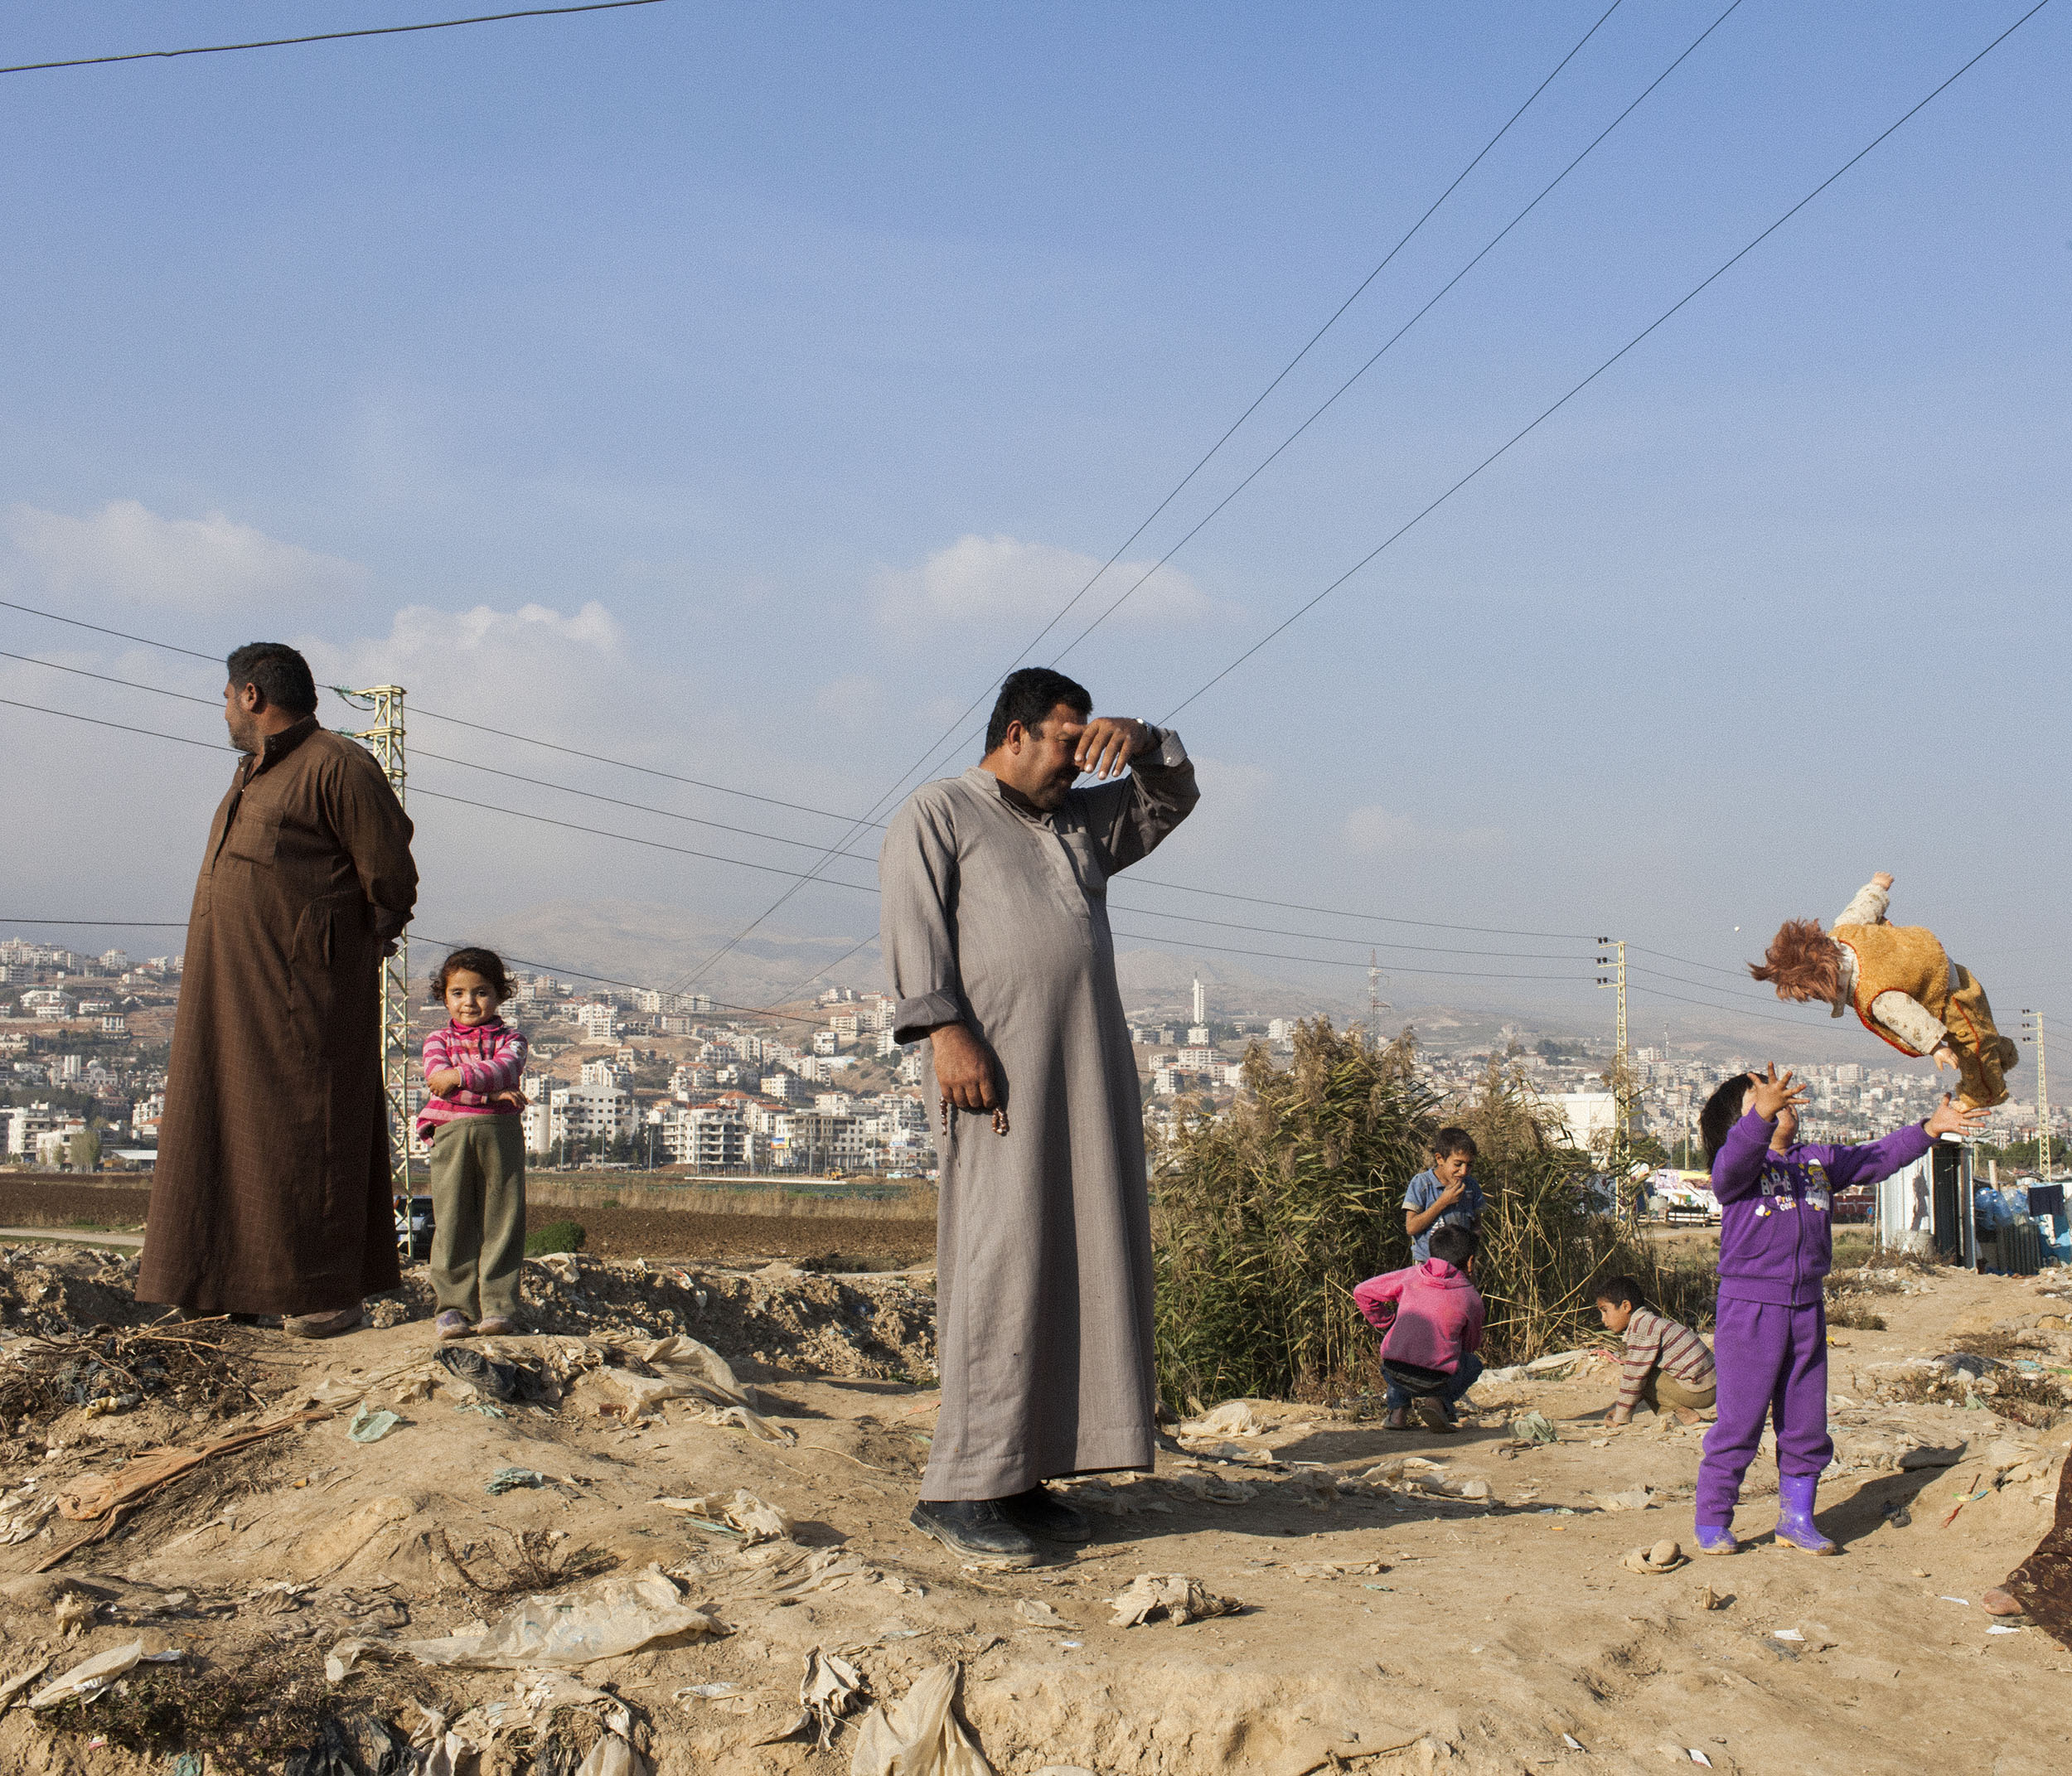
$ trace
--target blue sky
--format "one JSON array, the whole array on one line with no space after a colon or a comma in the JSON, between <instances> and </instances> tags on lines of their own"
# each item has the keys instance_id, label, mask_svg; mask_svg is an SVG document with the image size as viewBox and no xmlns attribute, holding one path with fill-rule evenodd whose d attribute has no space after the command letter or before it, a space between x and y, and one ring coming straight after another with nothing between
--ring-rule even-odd
<instances>
[{"instance_id":1,"label":"blue sky","mask_svg":"<svg viewBox=\"0 0 2072 1776\"><path fill-rule=\"evenodd\" d=\"M1604 6L724 8L670 0L631 11L298 48L3 77L0 191L8 373L0 385L0 596L214 652L258 634L293 637L341 680L401 679L421 705L827 810L869 806L1130 534L1586 30ZM2004 1004L2072 1007L2072 967L2059 954L2068 438L2067 13L2051 6L1573 404L1180 718L1210 791L1157 873L1241 893L1464 925L1629 936L1693 961L1731 965L1787 914L1828 913L1876 867L1902 877L1898 916L1934 925ZM1626 123L1298 443L1065 662L1108 709L1159 717L1464 473L1990 40L2023 7L1743 2ZM1080 610L1120 593L1433 293L1724 8L1626 0L1513 130ZM11 845L0 912L178 917L224 768L203 753L0 708L14 830L64 834L90 801L114 844ZM426 918L449 926L569 895L645 898L745 921L783 880L421 801ZM400 1L29 7L0 4L7 62L420 19L464 10ZM419 745L798 840L836 837L833 824L424 724ZM806 853L424 764L417 785L793 868ZM211 694L212 669L0 611L7 650ZM213 738L211 714L0 660L0 696ZM1585 988L1402 974L1393 996L1605 1009ZM1140 891L1139 903L1366 940L1391 930ZM808 887L778 917L790 931L863 933L864 897ZM1350 949L1169 923L1172 938L1348 958ZM1400 929L1396 941L1521 946Z\"/></svg>"}]
</instances>

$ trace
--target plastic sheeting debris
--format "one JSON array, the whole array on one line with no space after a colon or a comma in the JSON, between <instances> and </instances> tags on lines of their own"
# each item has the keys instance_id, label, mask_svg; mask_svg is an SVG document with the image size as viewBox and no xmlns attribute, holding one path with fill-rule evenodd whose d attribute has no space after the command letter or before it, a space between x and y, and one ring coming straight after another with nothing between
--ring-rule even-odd
<instances>
[{"instance_id":1,"label":"plastic sheeting debris","mask_svg":"<svg viewBox=\"0 0 2072 1776\"><path fill-rule=\"evenodd\" d=\"M801 1711L796 1720L783 1731L756 1743L767 1745L812 1736L820 1749L829 1748L839 1721L863 1705L864 1679L860 1672L846 1660L816 1646L806 1656L799 1691Z\"/></svg>"},{"instance_id":2,"label":"plastic sheeting debris","mask_svg":"<svg viewBox=\"0 0 2072 1776\"><path fill-rule=\"evenodd\" d=\"M4 1713L19 1695L48 1668L52 1660L47 1656L34 1662L0 1684L0 1713Z\"/></svg>"},{"instance_id":3,"label":"plastic sheeting debris","mask_svg":"<svg viewBox=\"0 0 2072 1776\"><path fill-rule=\"evenodd\" d=\"M628 1741L617 1734L608 1731L599 1738L576 1772L576 1776L650 1776L650 1766Z\"/></svg>"},{"instance_id":4,"label":"plastic sheeting debris","mask_svg":"<svg viewBox=\"0 0 2072 1776\"><path fill-rule=\"evenodd\" d=\"M621 1655L654 1643L683 1637L703 1638L724 1632L711 1617L685 1603L674 1582L655 1568L637 1575L608 1577L563 1593L529 1597L480 1632L398 1643L399 1648L429 1667L520 1669L538 1667L578 1667L598 1659Z\"/></svg>"},{"instance_id":5,"label":"plastic sheeting debris","mask_svg":"<svg viewBox=\"0 0 2072 1776\"><path fill-rule=\"evenodd\" d=\"M348 1437L356 1443L370 1444L379 1441L403 1422L399 1414L387 1410L370 1410L363 1403L356 1413L347 1429Z\"/></svg>"},{"instance_id":6,"label":"plastic sheeting debris","mask_svg":"<svg viewBox=\"0 0 2072 1776\"><path fill-rule=\"evenodd\" d=\"M1237 1612L1243 1606L1236 1599L1212 1593L1186 1575L1140 1575L1124 1591L1111 1601L1113 1626L1126 1628L1144 1624L1160 1617L1180 1626L1193 1621Z\"/></svg>"},{"instance_id":7,"label":"plastic sheeting debris","mask_svg":"<svg viewBox=\"0 0 2072 1776\"><path fill-rule=\"evenodd\" d=\"M888 1707L875 1706L861 1723L850 1764L850 1776L993 1776L992 1768L955 1709L961 1668L954 1662L930 1670L916 1681L905 1696Z\"/></svg>"},{"instance_id":8,"label":"plastic sheeting debris","mask_svg":"<svg viewBox=\"0 0 2072 1776\"><path fill-rule=\"evenodd\" d=\"M737 1489L729 1498L718 1493L681 1498L661 1498L656 1502L667 1509L685 1513L708 1527L729 1528L741 1536L744 1546L767 1541L790 1540L793 1526L787 1514L744 1489Z\"/></svg>"},{"instance_id":9,"label":"plastic sheeting debris","mask_svg":"<svg viewBox=\"0 0 2072 1776\"><path fill-rule=\"evenodd\" d=\"M1532 1410L1512 1420L1509 1429L1512 1440L1520 1444L1552 1445L1558 1442L1558 1433L1552 1421L1542 1412Z\"/></svg>"},{"instance_id":10,"label":"plastic sheeting debris","mask_svg":"<svg viewBox=\"0 0 2072 1776\"><path fill-rule=\"evenodd\" d=\"M1038 1628L1071 1631L1076 1625L1065 1619L1048 1603L1042 1600L1024 1599L1017 1602L1015 1614L1024 1624Z\"/></svg>"},{"instance_id":11,"label":"plastic sheeting debris","mask_svg":"<svg viewBox=\"0 0 2072 1776\"><path fill-rule=\"evenodd\" d=\"M501 1403L554 1403L559 1391L552 1379L540 1367L488 1356L480 1350L447 1344L436 1352L431 1359L457 1381L476 1389L482 1395Z\"/></svg>"},{"instance_id":12,"label":"plastic sheeting debris","mask_svg":"<svg viewBox=\"0 0 2072 1776\"><path fill-rule=\"evenodd\" d=\"M1273 1426L1259 1415L1248 1401L1240 1399L1226 1401L1200 1417L1181 1423L1176 1434L1181 1438L1212 1438L1235 1435L1256 1437L1267 1435Z\"/></svg>"},{"instance_id":13,"label":"plastic sheeting debris","mask_svg":"<svg viewBox=\"0 0 2072 1776\"><path fill-rule=\"evenodd\" d=\"M1665 1574L1688 1563L1677 1541L1665 1537L1649 1546L1634 1549L1622 1557L1621 1565L1629 1570L1647 1575Z\"/></svg>"},{"instance_id":14,"label":"plastic sheeting debris","mask_svg":"<svg viewBox=\"0 0 2072 1776\"><path fill-rule=\"evenodd\" d=\"M497 1470L486 1483L485 1492L491 1496L499 1496L514 1489L541 1488L548 1483L547 1476L537 1471L516 1467L506 1467Z\"/></svg>"},{"instance_id":15,"label":"plastic sheeting debris","mask_svg":"<svg viewBox=\"0 0 2072 1776\"><path fill-rule=\"evenodd\" d=\"M69 1701L90 1701L99 1696L139 1662L173 1662L184 1657L180 1649L145 1655L141 1639L109 1649L75 1667L31 1697L27 1706L33 1711Z\"/></svg>"}]
</instances>

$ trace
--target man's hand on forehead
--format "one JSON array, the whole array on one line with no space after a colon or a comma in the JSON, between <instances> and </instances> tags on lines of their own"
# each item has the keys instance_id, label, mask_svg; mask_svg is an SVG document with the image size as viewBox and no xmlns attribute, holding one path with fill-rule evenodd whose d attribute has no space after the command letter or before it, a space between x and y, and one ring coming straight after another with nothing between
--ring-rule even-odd
<instances>
[{"instance_id":1,"label":"man's hand on forehead","mask_svg":"<svg viewBox=\"0 0 2072 1776\"><path fill-rule=\"evenodd\" d=\"M1145 723L1134 718L1091 717L1086 723L1064 722L1056 729L1059 737L1072 746L1074 763L1079 771L1102 779L1121 775L1134 756L1147 748L1151 733Z\"/></svg>"}]
</instances>

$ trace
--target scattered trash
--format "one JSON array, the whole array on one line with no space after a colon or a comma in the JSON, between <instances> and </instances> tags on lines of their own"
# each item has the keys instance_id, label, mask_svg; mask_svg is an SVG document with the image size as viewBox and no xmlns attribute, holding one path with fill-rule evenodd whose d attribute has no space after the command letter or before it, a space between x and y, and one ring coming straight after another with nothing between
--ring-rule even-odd
<instances>
[{"instance_id":1,"label":"scattered trash","mask_svg":"<svg viewBox=\"0 0 2072 1776\"><path fill-rule=\"evenodd\" d=\"M57 1498L57 1508L65 1517L89 1525L80 1534L61 1546L31 1570L46 1572L80 1547L106 1536L123 1516L162 1488L216 1456L238 1450L303 1424L332 1416L327 1408L293 1412L197 1446L170 1445L128 1461L112 1476L82 1475Z\"/></svg>"},{"instance_id":2,"label":"scattered trash","mask_svg":"<svg viewBox=\"0 0 2072 1776\"><path fill-rule=\"evenodd\" d=\"M1306 1580L1378 1574L1389 1570L1378 1557L1360 1561L1323 1561L1293 1563L1289 1570L1295 1576Z\"/></svg>"},{"instance_id":3,"label":"scattered trash","mask_svg":"<svg viewBox=\"0 0 2072 1776\"><path fill-rule=\"evenodd\" d=\"M650 1776L651 1767L626 1739L609 1730L600 1736L575 1773L575 1776Z\"/></svg>"},{"instance_id":4,"label":"scattered trash","mask_svg":"<svg viewBox=\"0 0 2072 1776\"><path fill-rule=\"evenodd\" d=\"M738 1428L760 1440L787 1446L794 1445L797 1440L795 1433L756 1412L743 1406L730 1406L706 1414L704 1421L719 1426Z\"/></svg>"},{"instance_id":5,"label":"scattered trash","mask_svg":"<svg viewBox=\"0 0 2072 1776\"><path fill-rule=\"evenodd\" d=\"M481 1350L448 1343L434 1353L431 1360L460 1382L476 1389L479 1394L498 1402L554 1404L559 1391L553 1379L538 1367L489 1356Z\"/></svg>"},{"instance_id":6,"label":"scattered trash","mask_svg":"<svg viewBox=\"0 0 2072 1776\"><path fill-rule=\"evenodd\" d=\"M1509 1431L1512 1440L1521 1444L1538 1445L1552 1445L1558 1442L1558 1434L1553 1424L1541 1412L1536 1410L1521 1415L1511 1421Z\"/></svg>"},{"instance_id":7,"label":"scattered trash","mask_svg":"<svg viewBox=\"0 0 2072 1776\"><path fill-rule=\"evenodd\" d=\"M1248 1401L1239 1399L1225 1401L1202 1416L1180 1423L1176 1432L1179 1438L1209 1438L1235 1435L1256 1437L1267 1435L1273 1426L1259 1415Z\"/></svg>"},{"instance_id":8,"label":"scattered trash","mask_svg":"<svg viewBox=\"0 0 2072 1776\"><path fill-rule=\"evenodd\" d=\"M506 1420L510 1415L502 1407L492 1402L484 1401L457 1403L453 1409L456 1412L472 1412L487 1418Z\"/></svg>"},{"instance_id":9,"label":"scattered trash","mask_svg":"<svg viewBox=\"0 0 2072 1776\"><path fill-rule=\"evenodd\" d=\"M704 1527L730 1531L742 1536L743 1546L790 1539L793 1526L789 1516L746 1490L737 1489L730 1498L717 1494L681 1498L663 1498L656 1501L666 1509L685 1513Z\"/></svg>"},{"instance_id":10,"label":"scattered trash","mask_svg":"<svg viewBox=\"0 0 2072 1776\"><path fill-rule=\"evenodd\" d=\"M1581 1751L1585 1749L1581 1743L1571 1735L1565 1732L1561 1735L1563 1742L1567 1748Z\"/></svg>"},{"instance_id":11,"label":"scattered trash","mask_svg":"<svg viewBox=\"0 0 2072 1776\"><path fill-rule=\"evenodd\" d=\"M2016 1634L2021 1633L2021 1629L2016 1627L2003 1625L1995 1625L1988 1628L1987 1631L1989 1634Z\"/></svg>"},{"instance_id":12,"label":"scattered trash","mask_svg":"<svg viewBox=\"0 0 2072 1776\"><path fill-rule=\"evenodd\" d=\"M1061 1616L1053 1605L1044 1601L1035 1599L1023 1599L1017 1602L1015 1613L1023 1622L1035 1628L1069 1632L1075 1625Z\"/></svg>"},{"instance_id":13,"label":"scattered trash","mask_svg":"<svg viewBox=\"0 0 2072 1776\"><path fill-rule=\"evenodd\" d=\"M1243 1607L1237 1600L1208 1592L1197 1581L1184 1575L1139 1575L1125 1591L1111 1601L1114 1613L1111 1625L1125 1628L1145 1624L1160 1616L1177 1625L1239 1611Z\"/></svg>"},{"instance_id":14,"label":"scattered trash","mask_svg":"<svg viewBox=\"0 0 2072 1776\"><path fill-rule=\"evenodd\" d=\"M874 1706L861 1723L850 1766L851 1776L992 1776L992 1769L955 1710L961 1667L954 1662L932 1668L917 1680L903 1699L888 1707Z\"/></svg>"},{"instance_id":15,"label":"scattered trash","mask_svg":"<svg viewBox=\"0 0 2072 1776\"><path fill-rule=\"evenodd\" d=\"M334 1685L342 1682L356 1667L360 1660L370 1650L373 1643L361 1638L348 1638L336 1643L327 1655L325 1667L327 1682Z\"/></svg>"},{"instance_id":16,"label":"scattered trash","mask_svg":"<svg viewBox=\"0 0 2072 1776\"><path fill-rule=\"evenodd\" d=\"M485 1491L490 1496L500 1496L514 1489L541 1488L548 1484L548 1476L540 1472L513 1466L499 1469L486 1483Z\"/></svg>"},{"instance_id":17,"label":"scattered trash","mask_svg":"<svg viewBox=\"0 0 2072 1776\"><path fill-rule=\"evenodd\" d=\"M107 1650L76 1666L32 1696L26 1705L33 1711L68 1701L92 1701L140 1662L174 1662L184 1657L180 1648L146 1655L141 1638Z\"/></svg>"},{"instance_id":18,"label":"scattered trash","mask_svg":"<svg viewBox=\"0 0 2072 1776\"><path fill-rule=\"evenodd\" d=\"M688 1696L707 1701L735 1697L743 1692L743 1686L737 1682L720 1682L685 1686L672 1691L672 1699L680 1702Z\"/></svg>"},{"instance_id":19,"label":"scattered trash","mask_svg":"<svg viewBox=\"0 0 2072 1776\"><path fill-rule=\"evenodd\" d=\"M356 1443L370 1444L379 1441L403 1422L399 1414L385 1409L371 1411L363 1404L359 1407L347 1429L348 1437Z\"/></svg>"},{"instance_id":20,"label":"scattered trash","mask_svg":"<svg viewBox=\"0 0 2072 1776\"><path fill-rule=\"evenodd\" d=\"M4 1713L19 1695L47 1669L52 1660L46 1655L0 1683L0 1713Z\"/></svg>"},{"instance_id":21,"label":"scattered trash","mask_svg":"<svg viewBox=\"0 0 2072 1776\"><path fill-rule=\"evenodd\" d=\"M525 1669L535 1667L581 1666L591 1661L623 1654L656 1642L681 1637L704 1638L725 1632L711 1617L685 1603L675 1585L656 1568L637 1575L608 1577L559 1594L531 1596L480 1631L397 1644L424 1665L448 1667Z\"/></svg>"},{"instance_id":22,"label":"scattered trash","mask_svg":"<svg viewBox=\"0 0 2072 1776\"><path fill-rule=\"evenodd\" d=\"M1712 1767L1709 1757L1699 1749L1691 1748L1688 1751L1689 1761L1707 1768Z\"/></svg>"},{"instance_id":23,"label":"scattered trash","mask_svg":"<svg viewBox=\"0 0 2072 1776\"><path fill-rule=\"evenodd\" d=\"M1648 1575L1659 1575L1669 1572L1688 1562L1677 1541L1665 1538L1647 1547L1634 1549L1622 1557L1621 1565L1629 1570Z\"/></svg>"},{"instance_id":24,"label":"scattered trash","mask_svg":"<svg viewBox=\"0 0 2072 1776\"><path fill-rule=\"evenodd\" d=\"M1800 1631L1792 1628L1772 1630L1773 1638L1780 1641L1796 1643L1803 1643L1806 1638Z\"/></svg>"},{"instance_id":25,"label":"scattered trash","mask_svg":"<svg viewBox=\"0 0 2072 1776\"><path fill-rule=\"evenodd\" d=\"M1969 1600L1964 1598L1945 1594L1941 1596L1940 1600L1949 1601L1963 1606L1968 1606Z\"/></svg>"},{"instance_id":26,"label":"scattered trash","mask_svg":"<svg viewBox=\"0 0 2072 1776\"><path fill-rule=\"evenodd\" d=\"M862 1705L864 1682L861 1672L846 1660L816 1647L806 1653L799 1691L801 1714L785 1730L754 1743L767 1745L811 1736L821 1750L830 1748L838 1722Z\"/></svg>"}]
</instances>

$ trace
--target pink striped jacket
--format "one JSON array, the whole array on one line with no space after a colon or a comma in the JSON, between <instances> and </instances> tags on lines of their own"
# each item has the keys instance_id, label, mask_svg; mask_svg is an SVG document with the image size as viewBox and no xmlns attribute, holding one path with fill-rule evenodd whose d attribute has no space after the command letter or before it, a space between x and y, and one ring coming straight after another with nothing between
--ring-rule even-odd
<instances>
[{"instance_id":1,"label":"pink striped jacket","mask_svg":"<svg viewBox=\"0 0 2072 1776\"><path fill-rule=\"evenodd\" d=\"M463 1085L450 1096L428 1096L418 1116L416 1126L420 1138L428 1138L440 1124L467 1117L520 1113L517 1105L490 1101L496 1093L518 1090L527 1059L527 1041L520 1032L494 1016L478 1026L465 1027L452 1023L426 1035L423 1045L423 1072L427 1078L435 1072L451 1067L461 1069Z\"/></svg>"}]
</instances>

